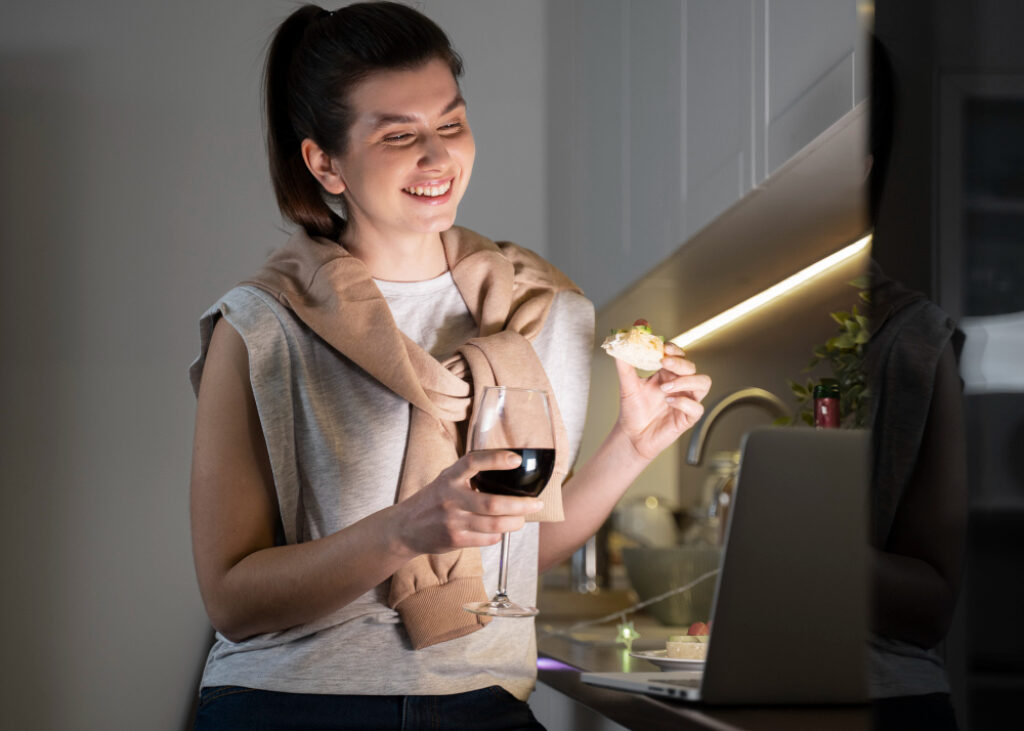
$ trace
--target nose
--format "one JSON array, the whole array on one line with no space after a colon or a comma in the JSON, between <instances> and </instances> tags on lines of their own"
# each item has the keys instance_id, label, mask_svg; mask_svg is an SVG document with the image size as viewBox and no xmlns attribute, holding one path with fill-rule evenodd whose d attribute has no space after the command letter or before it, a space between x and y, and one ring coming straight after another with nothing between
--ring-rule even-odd
<instances>
[{"instance_id":1,"label":"nose","mask_svg":"<svg viewBox=\"0 0 1024 731\"><path fill-rule=\"evenodd\" d=\"M444 140L440 135L435 133L424 136L422 139L420 157L418 161L418 166L424 170L441 170L445 168L450 159L449 152Z\"/></svg>"}]
</instances>

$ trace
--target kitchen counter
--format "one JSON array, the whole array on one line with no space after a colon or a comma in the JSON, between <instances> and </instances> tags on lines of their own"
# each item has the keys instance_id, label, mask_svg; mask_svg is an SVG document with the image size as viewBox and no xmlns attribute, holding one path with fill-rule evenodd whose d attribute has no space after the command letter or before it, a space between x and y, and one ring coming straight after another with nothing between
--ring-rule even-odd
<instances>
[{"instance_id":1,"label":"kitchen counter","mask_svg":"<svg viewBox=\"0 0 1024 731\"><path fill-rule=\"evenodd\" d=\"M864 731L870 728L870 712L867 706L733 707L714 707L669 700L592 686L580 681L580 671L617 672L654 672L659 669L649 662L631 657L622 645L613 644L616 631L614 622L585 628L571 634L563 632L573 620L542 615L538 619L538 682L626 728L647 731L661 729L713 729L719 731ZM685 633L685 629L665 627L639 612L630 616L641 636L634 644L633 650L662 649L669 634Z\"/></svg>"}]
</instances>

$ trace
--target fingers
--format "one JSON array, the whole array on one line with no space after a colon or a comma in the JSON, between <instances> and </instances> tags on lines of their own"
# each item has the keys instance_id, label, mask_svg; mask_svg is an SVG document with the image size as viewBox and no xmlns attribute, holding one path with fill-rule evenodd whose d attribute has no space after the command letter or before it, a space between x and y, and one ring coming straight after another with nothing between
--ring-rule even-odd
<instances>
[{"instance_id":1,"label":"fingers","mask_svg":"<svg viewBox=\"0 0 1024 731\"><path fill-rule=\"evenodd\" d=\"M472 488L471 478L481 471L513 469L521 464L522 458L514 452L506 450L484 450L476 452L469 452L444 472L441 477L456 489L455 499L461 509L474 515L491 516L519 516L520 524L513 529L521 528L521 517L543 509L543 502L535 498L485 493L479 492Z\"/></svg>"},{"instance_id":2,"label":"fingers","mask_svg":"<svg viewBox=\"0 0 1024 731\"><path fill-rule=\"evenodd\" d=\"M521 515L517 516L484 516L473 514L467 520L465 524L465 532L471 534L478 534L489 537L498 536L502 533L509 533L521 530L525 524L525 516Z\"/></svg>"},{"instance_id":3,"label":"fingers","mask_svg":"<svg viewBox=\"0 0 1024 731\"><path fill-rule=\"evenodd\" d=\"M660 389L667 394L685 394L690 396L700 402L707 394L711 386L711 380L709 376L702 374L694 374L690 375L680 376L666 380L660 385Z\"/></svg>"},{"instance_id":4,"label":"fingers","mask_svg":"<svg viewBox=\"0 0 1024 731\"><path fill-rule=\"evenodd\" d=\"M507 450L485 450L469 452L450 467L443 473L454 481L467 481L478 472L488 470L511 469L521 464L522 458L514 452Z\"/></svg>"},{"instance_id":5,"label":"fingers","mask_svg":"<svg viewBox=\"0 0 1024 731\"><path fill-rule=\"evenodd\" d=\"M696 367L693 362L686 359L684 351L673 343L666 343L665 348L665 354L661 362L661 367L663 371L667 371L680 375L688 375L696 373Z\"/></svg>"},{"instance_id":6,"label":"fingers","mask_svg":"<svg viewBox=\"0 0 1024 731\"><path fill-rule=\"evenodd\" d=\"M534 498L482 493L474 489L471 482L472 477L482 471L511 469L522 463L520 455L508 450L486 450L468 453L439 474L431 483L395 505L404 543L416 553L441 553L469 547L480 547L494 544L500 540L501 534L517 531L523 528L526 516L541 510L544 502Z\"/></svg>"},{"instance_id":7,"label":"fingers","mask_svg":"<svg viewBox=\"0 0 1024 731\"><path fill-rule=\"evenodd\" d=\"M510 516L521 519L530 514L537 512L543 508L543 502L539 499L527 497L486 493L474 491L469 498L465 508L474 515L495 518Z\"/></svg>"},{"instance_id":8,"label":"fingers","mask_svg":"<svg viewBox=\"0 0 1024 731\"><path fill-rule=\"evenodd\" d=\"M526 516L536 512L543 508L543 502L535 498L490 494L470 490L465 492L460 519L464 538L470 542L485 545L492 543L499 539L501 534L518 531L524 527Z\"/></svg>"},{"instance_id":9,"label":"fingers","mask_svg":"<svg viewBox=\"0 0 1024 731\"><path fill-rule=\"evenodd\" d=\"M635 368L630 364L619 358L614 358L620 386L620 396L625 397L634 392L640 384L642 379L638 375Z\"/></svg>"},{"instance_id":10,"label":"fingers","mask_svg":"<svg viewBox=\"0 0 1024 731\"><path fill-rule=\"evenodd\" d=\"M676 423L680 428L688 428L701 418L704 412L704 407L700 402L692 398L686 397L670 397L665 400L669 406L684 417L682 421L677 420Z\"/></svg>"}]
</instances>

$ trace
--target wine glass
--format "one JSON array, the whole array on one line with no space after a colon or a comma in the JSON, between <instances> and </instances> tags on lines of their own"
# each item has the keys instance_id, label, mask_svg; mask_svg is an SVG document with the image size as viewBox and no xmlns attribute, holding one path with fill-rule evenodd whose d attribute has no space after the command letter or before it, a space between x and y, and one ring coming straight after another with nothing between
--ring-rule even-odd
<instances>
[{"instance_id":1,"label":"wine glass","mask_svg":"<svg viewBox=\"0 0 1024 731\"><path fill-rule=\"evenodd\" d=\"M505 450L517 453L522 457L522 463L514 469L480 471L471 479L471 483L479 492L532 497L539 495L550 479L555 463L554 439L547 393L542 390L498 386L485 388L469 438L469 450L473 452ZM508 598L506 591L509 547L509 534L505 532L502 536L497 594L490 601L465 604L464 609L473 613L501 617L531 617L538 613L537 608L521 606Z\"/></svg>"}]
</instances>

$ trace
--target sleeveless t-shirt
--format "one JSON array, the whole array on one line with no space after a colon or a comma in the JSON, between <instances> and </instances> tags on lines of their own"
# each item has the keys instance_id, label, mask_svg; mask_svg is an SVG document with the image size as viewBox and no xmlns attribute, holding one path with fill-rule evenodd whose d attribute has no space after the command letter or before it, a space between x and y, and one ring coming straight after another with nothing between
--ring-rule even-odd
<instances>
[{"instance_id":1,"label":"sleeveless t-shirt","mask_svg":"<svg viewBox=\"0 0 1024 731\"><path fill-rule=\"evenodd\" d=\"M222 316L241 334L248 352L251 383L269 455L286 542L297 543L329 535L395 503L409 423L410 405L329 346L268 293L248 285L233 288L201 317L201 351L190 372L196 393L214 324ZM396 612L388 607L386 582L342 608L311 623L233 643L217 633L200 686L235 685L286 692L370 695L452 694L498 684L520 699L528 698L536 677L535 627L533 619L496 619L477 632L414 652ZM594 311L590 301L575 292L558 292L543 328L532 344L547 374L568 432L571 464L578 452L586 409L593 341ZM401 331L440 360L476 333L476 325L448 272L430 281L401 283L376 281ZM530 523L511 536L508 586L511 597L531 605L537 600L538 523ZM481 548L487 595L496 592L499 545Z\"/></svg>"}]
</instances>

